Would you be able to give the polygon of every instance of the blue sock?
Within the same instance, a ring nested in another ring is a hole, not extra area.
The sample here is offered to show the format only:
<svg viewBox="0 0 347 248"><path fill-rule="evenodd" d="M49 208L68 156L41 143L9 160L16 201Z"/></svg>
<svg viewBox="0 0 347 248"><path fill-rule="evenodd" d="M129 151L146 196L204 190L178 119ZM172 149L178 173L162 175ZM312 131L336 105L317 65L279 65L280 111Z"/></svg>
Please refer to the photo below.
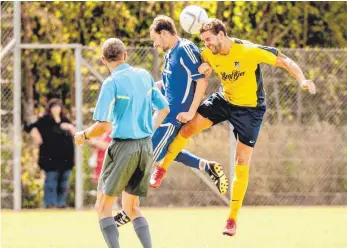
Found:
<svg viewBox="0 0 347 248"><path fill-rule="evenodd" d="M200 170L200 161L204 159L202 159L200 158L186 150L182 150L177 156L175 160L176 161L182 163L187 166ZM208 172L208 169L206 165L205 167L205 171Z"/></svg>

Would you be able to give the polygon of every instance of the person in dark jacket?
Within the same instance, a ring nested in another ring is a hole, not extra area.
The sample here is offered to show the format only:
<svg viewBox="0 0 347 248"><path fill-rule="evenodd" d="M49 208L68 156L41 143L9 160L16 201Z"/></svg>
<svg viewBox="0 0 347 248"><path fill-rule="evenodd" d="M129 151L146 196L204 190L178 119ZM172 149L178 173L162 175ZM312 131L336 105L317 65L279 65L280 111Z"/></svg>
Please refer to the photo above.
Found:
<svg viewBox="0 0 347 248"><path fill-rule="evenodd" d="M64 113L62 104L59 100L54 98L48 102L45 113L38 121L28 126L26 130L29 132L34 141L40 148L39 159L38 163L41 169L45 172L44 193L43 203L45 208L51 208L55 207L62 208L66 208L66 201L68 182L74 163L74 151L73 136L75 132L75 128L74 127Z"/></svg>

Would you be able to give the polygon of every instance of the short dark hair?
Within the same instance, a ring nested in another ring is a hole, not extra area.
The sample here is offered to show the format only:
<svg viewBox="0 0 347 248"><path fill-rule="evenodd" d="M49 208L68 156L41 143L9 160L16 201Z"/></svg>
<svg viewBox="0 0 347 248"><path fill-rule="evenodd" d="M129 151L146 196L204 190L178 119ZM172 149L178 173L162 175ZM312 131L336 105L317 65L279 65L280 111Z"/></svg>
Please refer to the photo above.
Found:
<svg viewBox="0 0 347 248"><path fill-rule="evenodd" d="M167 31L171 33L169 34L176 35L177 33L177 31L174 22L170 17L163 15L158 15L153 21L153 22L150 27L150 30L154 30L155 32L159 34L162 30L166 30Z"/></svg>
<svg viewBox="0 0 347 248"><path fill-rule="evenodd" d="M125 46L123 42L119 39L115 38L108 38L103 44L102 49L102 53L105 59L109 62L121 60L123 58L122 56L125 51Z"/></svg>
<svg viewBox="0 0 347 248"><path fill-rule="evenodd" d="M202 24L202 25L199 31L200 31L200 34L205 33L203 32L209 31L216 35L221 31L223 32L226 37L227 35L226 28L222 21L218 19L212 18L211 18Z"/></svg>

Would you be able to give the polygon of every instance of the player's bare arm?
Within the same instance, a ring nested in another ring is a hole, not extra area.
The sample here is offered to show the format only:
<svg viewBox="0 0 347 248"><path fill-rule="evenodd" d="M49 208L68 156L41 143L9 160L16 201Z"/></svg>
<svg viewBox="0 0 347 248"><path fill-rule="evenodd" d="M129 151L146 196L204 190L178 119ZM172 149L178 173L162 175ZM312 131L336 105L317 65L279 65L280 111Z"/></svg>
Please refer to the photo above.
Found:
<svg viewBox="0 0 347 248"><path fill-rule="evenodd" d="M198 108L205 93L207 86L207 80L204 78L199 78L201 79L197 79L196 82L197 83L193 101L190 107L188 112L182 112L177 115L177 120L183 123L185 123L191 120L194 116Z"/></svg>
<svg viewBox="0 0 347 248"><path fill-rule="evenodd" d="M34 143L34 144L39 145L41 145L43 142L42 137L38 129L36 127L34 128L30 131L31 138L32 136Z"/></svg>
<svg viewBox="0 0 347 248"><path fill-rule="evenodd" d="M299 66L291 59L282 53L279 53L277 59L275 66L277 66L281 67L285 69L298 81L300 85L303 89L307 89L311 94L315 94L316 92L316 88L314 82L311 80L307 80Z"/></svg>
<svg viewBox="0 0 347 248"><path fill-rule="evenodd" d="M106 150L108 148L109 144L110 143L99 139L88 139L88 144L93 146L93 148L104 150Z"/></svg>
<svg viewBox="0 0 347 248"><path fill-rule="evenodd" d="M161 80L156 82L155 81L156 86L161 90L163 86L163 81Z"/></svg>
<svg viewBox="0 0 347 248"><path fill-rule="evenodd" d="M99 122L99 121L95 123L90 127L83 131L76 132L75 136L74 137L76 145L81 146L89 139L92 138L97 137L108 131L112 130L112 126L111 122Z"/></svg>
<svg viewBox="0 0 347 248"><path fill-rule="evenodd" d="M169 107L167 107L158 111L155 111L154 115L153 116L153 130L155 131L161 124L164 120L167 115L168 115L170 111Z"/></svg>
<svg viewBox="0 0 347 248"><path fill-rule="evenodd" d="M60 124L60 128L70 132L73 136L74 135L76 131L74 126L72 124L65 122L64 122Z"/></svg>
<svg viewBox="0 0 347 248"><path fill-rule="evenodd" d="M200 72L198 73L205 74L205 78L207 79L211 74L213 70L212 70L211 66L207 63L203 63L199 66L198 70Z"/></svg>

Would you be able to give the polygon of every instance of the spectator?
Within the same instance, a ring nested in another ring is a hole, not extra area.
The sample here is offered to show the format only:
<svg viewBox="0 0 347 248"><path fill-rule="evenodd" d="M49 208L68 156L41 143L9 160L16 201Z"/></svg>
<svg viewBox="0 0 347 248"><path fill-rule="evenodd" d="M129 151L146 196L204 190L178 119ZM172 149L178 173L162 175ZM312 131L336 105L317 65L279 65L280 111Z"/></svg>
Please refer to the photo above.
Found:
<svg viewBox="0 0 347 248"><path fill-rule="evenodd" d="M27 127L26 129L30 134L35 144L40 146L39 160L38 163L41 169L45 172L44 193L43 203L45 208L51 208L55 207L62 208L66 208L66 201L68 182L74 163L74 150L73 137L76 130L64 113L63 106L58 99L51 99L48 103L44 115L36 122Z"/></svg>

